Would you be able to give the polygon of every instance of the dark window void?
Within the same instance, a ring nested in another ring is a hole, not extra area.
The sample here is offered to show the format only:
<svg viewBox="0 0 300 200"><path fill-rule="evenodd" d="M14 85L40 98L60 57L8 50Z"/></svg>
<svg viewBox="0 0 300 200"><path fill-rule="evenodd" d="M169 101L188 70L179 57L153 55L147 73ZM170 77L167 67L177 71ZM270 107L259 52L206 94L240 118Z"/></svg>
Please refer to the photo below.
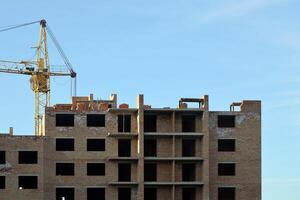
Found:
<svg viewBox="0 0 300 200"><path fill-rule="evenodd" d="M218 187L218 200L233 200L237 199L235 197L235 188L220 187L219 189Z"/></svg>
<svg viewBox="0 0 300 200"><path fill-rule="evenodd" d="M105 188L87 188L87 200L105 200Z"/></svg>
<svg viewBox="0 0 300 200"><path fill-rule="evenodd" d="M105 163L87 163L87 175L90 176L105 176Z"/></svg>
<svg viewBox="0 0 300 200"><path fill-rule="evenodd" d="M38 162L38 152L36 151L19 151L18 160L19 164L37 164Z"/></svg>
<svg viewBox="0 0 300 200"><path fill-rule="evenodd" d="M131 180L131 164L129 163L119 163L118 166L118 180L122 182L130 182Z"/></svg>
<svg viewBox="0 0 300 200"><path fill-rule="evenodd" d="M56 114L56 126L59 127L73 127L74 125L74 114Z"/></svg>
<svg viewBox="0 0 300 200"><path fill-rule="evenodd" d="M5 189L6 185L6 177L4 176L0 176L0 189Z"/></svg>
<svg viewBox="0 0 300 200"><path fill-rule="evenodd" d="M185 116L186 115L182 116L182 132L195 132L196 126L195 120L195 116L191 115L187 115Z"/></svg>
<svg viewBox="0 0 300 200"><path fill-rule="evenodd" d="M218 127L223 128L231 128L235 127L235 116L233 115L218 115Z"/></svg>
<svg viewBox="0 0 300 200"><path fill-rule="evenodd" d="M145 188L144 191L144 200L157 200L157 189L155 188Z"/></svg>
<svg viewBox="0 0 300 200"><path fill-rule="evenodd" d="M219 163L218 166L218 175L221 176L234 176L235 174L235 163Z"/></svg>
<svg viewBox="0 0 300 200"><path fill-rule="evenodd" d="M74 163L56 163L56 175L59 176L74 176L74 169L75 167Z"/></svg>
<svg viewBox="0 0 300 200"><path fill-rule="evenodd" d="M75 189L73 188L69 188L66 187L62 188L56 188L56 200L72 200L76 199L74 197L74 193Z"/></svg>
<svg viewBox="0 0 300 200"><path fill-rule="evenodd" d="M130 132L131 130L131 115L118 115L118 132Z"/></svg>
<svg viewBox="0 0 300 200"><path fill-rule="evenodd" d="M105 127L105 115L103 114L88 114L87 117L87 126L90 127Z"/></svg>
<svg viewBox="0 0 300 200"><path fill-rule="evenodd" d="M144 166L144 179L145 181L149 181L152 182L157 181L157 164L155 163L145 163Z"/></svg>
<svg viewBox="0 0 300 200"><path fill-rule="evenodd" d="M36 176L20 176L18 177L19 185L19 189L37 189L38 187L38 177Z"/></svg>
<svg viewBox="0 0 300 200"><path fill-rule="evenodd" d="M87 139L87 151L105 151L105 139Z"/></svg>
<svg viewBox="0 0 300 200"><path fill-rule="evenodd" d="M131 200L131 188L118 188L118 200Z"/></svg>
<svg viewBox="0 0 300 200"><path fill-rule="evenodd" d="M0 164L5 164L6 162L6 152L4 151L0 151Z"/></svg>
<svg viewBox="0 0 300 200"><path fill-rule="evenodd" d="M157 130L157 116L155 115L145 115L144 118L144 132L156 132Z"/></svg>
<svg viewBox="0 0 300 200"><path fill-rule="evenodd" d="M185 157L194 157L195 155L196 141L193 139L182 139L182 156Z"/></svg>
<svg viewBox="0 0 300 200"><path fill-rule="evenodd" d="M121 157L130 157L131 155L131 140L129 139L119 139L118 142L118 156Z"/></svg>
<svg viewBox="0 0 300 200"><path fill-rule="evenodd" d="M218 142L218 151L223 152L234 152L235 150L235 139L219 139Z"/></svg>
<svg viewBox="0 0 300 200"><path fill-rule="evenodd" d="M196 191L195 193L195 188L182 188L182 199L185 200L193 200L197 199L195 197Z"/></svg>
<svg viewBox="0 0 300 200"><path fill-rule="evenodd" d="M195 181L196 170L195 169L195 164L182 164L182 181Z"/></svg>
<svg viewBox="0 0 300 200"><path fill-rule="evenodd" d="M155 139L145 139L144 142L144 156L152 157L156 157L157 155L157 140Z"/></svg>
<svg viewBox="0 0 300 200"><path fill-rule="evenodd" d="M59 138L61 139L56 139L56 151L74 151L74 139L66 138Z"/></svg>

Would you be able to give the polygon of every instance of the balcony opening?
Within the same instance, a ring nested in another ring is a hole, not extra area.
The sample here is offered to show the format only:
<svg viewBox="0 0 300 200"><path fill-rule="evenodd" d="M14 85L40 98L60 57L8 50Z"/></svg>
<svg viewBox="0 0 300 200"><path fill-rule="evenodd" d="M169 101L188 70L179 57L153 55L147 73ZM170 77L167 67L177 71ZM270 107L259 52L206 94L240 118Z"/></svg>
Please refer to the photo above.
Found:
<svg viewBox="0 0 300 200"><path fill-rule="evenodd" d="M121 157L130 157L131 155L131 140L129 139L119 139L118 142L118 156Z"/></svg>
<svg viewBox="0 0 300 200"><path fill-rule="evenodd" d="M70 138L58 138L60 139L56 139L56 151L74 151L74 139Z"/></svg>
<svg viewBox="0 0 300 200"><path fill-rule="evenodd" d="M0 189L5 189L6 185L6 177L4 176L0 176Z"/></svg>
<svg viewBox="0 0 300 200"><path fill-rule="evenodd" d="M218 151L221 152L234 152L235 150L235 139L218 139Z"/></svg>
<svg viewBox="0 0 300 200"><path fill-rule="evenodd" d="M5 164L6 162L6 152L4 151L0 151L0 164Z"/></svg>
<svg viewBox="0 0 300 200"><path fill-rule="evenodd" d="M234 128L235 126L235 115L218 115L218 127L221 128Z"/></svg>
<svg viewBox="0 0 300 200"><path fill-rule="evenodd" d="M182 199L185 200L193 200L197 199L195 197L196 195L195 188L182 188Z"/></svg>
<svg viewBox="0 0 300 200"><path fill-rule="evenodd" d="M196 172L195 168L195 164L185 163L187 164L182 164L182 181L195 181Z"/></svg>
<svg viewBox="0 0 300 200"><path fill-rule="evenodd" d="M105 188L87 188L87 200L105 200Z"/></svg>
<svg viewBox="0 0 300 200"><path fill-rule="evenodd" d="M183 115L182 118L182 132L195 132L196 126L195 120L195 116L193 115Z"/></svg>
<svg viewBox="0 0 300 200"><path fill-rule="evenodd" d="M18 163L21 164L37 164L38 162L38 152L36 151L19 151L18 158Z"/></svg>
<svg viewBox="0 0 300 200"><path fill-rule="evenodd" d="M59 127L73 127L74 125L74 114L56 114L56 126Z"/></svg>
<svg viewBox="0 0 300 200"><path fill-rule="evenodd" d="M38 177L36 176L19 176L18 179L18 183L19 189L37 189L38 187Z"/></svg>
<svg viewBox="0 0 300 200"><path fill-rule="evenodd" d="M144 132L156 132L157 130L157 116L155 115L145 115L144 118Z"/></svg>
<svg viewBox="0 0 300 200"><path fill-rule="evenodd" d="M131 164L129 163L119 163L118 166L118 181L123 182L130 182L131 180Z"/></svg>
<svg viewBox="0 0 300 200"><path fill-rule="evenodd" d="M144 181L154 182L157 181L157 164L155 163L145 163L144 166Z"/></svg>
<svg viewBox="0 0 300 200"><path fill-rule="evenodd" d="M218 175L221 176L235 176L235 163L219 163L218 166Z"/></svg>
<svg viewBox="0 0 300 200"><path fill-rule="evenodd" d="M231 187L219 187L218 190L218 200L233 200L237 199L235 197L235 188Z"/></svg>
<svg viewBox="0 0 300 200"><path fill-rule="evenodd" d="M144 188L144 200L157 200L157 188Z"/></svg>
<svg viewBox="0 0 300 200"><path fill-rule="evenodd" d="M131 115L118 115L118 132L131 132Z"/></svg>
<svg viewBox="0 0 300 200"><path fill-rule="evenodd" d="M145 139L144 142L144 156L147 157L156 157L157 155L157 140L155 139Z"/></svg>
<svg viewBox="0 0 300 200"><path fill-rule="evenodd" d="M87 151L105 151L105 139L87 139Z"/></svg>
<svg viewBox="0 0 300 200"><path fill-rule="evenodd" d="M87 163L87 175L90 176L105 176L105 163Z"/></svg>
<svg viewBox="0 0 300 200"><path fill-rule="evenodd" d="M182 139L182 156L185 157L194 157L195 155L196 143L195 139Z"/></svg>
<svg viewBox="0 0 300 200"><path fill-rule="evenodd" d="M105 114L87 114L87 127L105 127Z"/></svg>
<svg viewBox="0 0 300 200"><path fill-rule="evenodd" d="M131 188L118 188L118 200L131 200Z"/></svg>
<svg viewBox="0 0 300 200"><path fill-rule="evenodd" d="M56 188L56 200L75 200L74 195L75 197L74 192L75 194L75 189L73 188L63 187L65 188Z"/></svg>
<svg viewBox="0 0 300 200"><path fill-rule="evenodd" d="M56 163L56 175L59 176L74 176L75 171L74 167L75 169L75 164L73 163Z"/></svg>

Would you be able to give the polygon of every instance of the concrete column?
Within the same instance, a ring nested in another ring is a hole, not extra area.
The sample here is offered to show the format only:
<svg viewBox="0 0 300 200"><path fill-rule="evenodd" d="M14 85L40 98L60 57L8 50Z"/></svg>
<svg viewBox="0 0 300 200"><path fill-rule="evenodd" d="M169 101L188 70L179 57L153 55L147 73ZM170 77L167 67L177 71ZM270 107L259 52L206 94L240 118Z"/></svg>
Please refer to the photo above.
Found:
<svg viewBox="0 0 300 200"><path fill-rule="evenodd" d="M204 100L203 103L203 110L205 111L209 111L209 96L208 95L204 95L203 100Z"/></svg>
<svg viewBox="0 0 300 200"><path fill-rule="evenodd" d="M173 134L172 139L172 157L175 158L176 156L176 145L175 147L176 143L176 138ZM175 180L175 170L176 164L174 159L172 162L172 181L174 184ZM175 185L173 185L172 188L172 200L175 200Z"/></svg>
<svg viewBox="0 0 300 200"><path fill-rule="evenodd" d="M110 99L110 100L114 102L113 105L114 103L113 108L117 108L117 94L111 94Z"/></svg>
<svg viewBox="0 0 300 200"><path fill-rule="evenodd" d="M203 140L202 145L202 158L203 156L202 171L203 177L202 177L204 185L203 186L203 200L209 200L210 198L209 191L210 193L209 180L209 175L210 171L209 166L210 159L209 158L209 144L210 140L209 135L209 112L203 112L203 116L202 120L203 126L202 131L204 134L203 138L201 139Z"/></svg>
<svg viewBox="0 0 300 200"><path fill-rule="evenodd" d="M144 97L141 93L137 98L137 106L138 110L137 121L138 141L137 147L138 153L137 157L138 155L137 180L138 184L137 193L137 200L143 200L144 198Z"/></svg>
<svg viewBox="0 0 300 200"><path fill-rule="evenodd" d="M174 133L176 130L176 120L175 111L173 111L172 116L172 132Z"/></svg>
<svg viewBox="0 0 300 200"><path fill-rule="evenodd" d="M176 138L174 135L172 138L172 157L175 158L176 156ZM175 110L172 114L172 132L176 132L176 131L175 127L176 129L175 123L176 123L175 119L176 121ZM174 184L175 180L175 160L173 160L172 163L172 181ZM175 187L173 184L172 189L172 200L175 200Z"/></svg>

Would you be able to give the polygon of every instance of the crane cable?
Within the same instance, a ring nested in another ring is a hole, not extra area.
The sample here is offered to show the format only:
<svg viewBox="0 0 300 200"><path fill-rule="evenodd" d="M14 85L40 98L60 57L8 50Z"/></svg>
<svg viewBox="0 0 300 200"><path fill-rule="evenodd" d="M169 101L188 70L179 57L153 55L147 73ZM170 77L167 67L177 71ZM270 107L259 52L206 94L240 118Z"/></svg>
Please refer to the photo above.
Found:
<svg viewBox="0 0 300 200"><path fill-rule="evenodd" d="M74 71L72 66L69 60L65 54L63 50L58 41L54 35L51 29L47 23L46 28L46 30L52 40L58 51L65 63L71 74L71 93L72 93L72 89L73 85L72 82L72 78L74 78L74 86L73 95L76 96L77 90L77 79L76 72ZM72 94L70 95L72 96Z"/></svg>
<svg viewBox="0 0 300 200"><path fill-rule="evenodd" d="M0 29L0 32L4 32L10 30L22 27L30 25L37 23L40 23L40 19L39 21L37 21L21 24L17 25L5 26L9 28Z"/></svg>
<svg viewBox="0 0 300 200"><path fill-rule="evenodd" d="M63 59L66 65L71 73L75 73L70 62L65 54L63 50L58 42L58 41L55 37L48 24L47 23L46 30L51 38L59 53Z"/></svg>

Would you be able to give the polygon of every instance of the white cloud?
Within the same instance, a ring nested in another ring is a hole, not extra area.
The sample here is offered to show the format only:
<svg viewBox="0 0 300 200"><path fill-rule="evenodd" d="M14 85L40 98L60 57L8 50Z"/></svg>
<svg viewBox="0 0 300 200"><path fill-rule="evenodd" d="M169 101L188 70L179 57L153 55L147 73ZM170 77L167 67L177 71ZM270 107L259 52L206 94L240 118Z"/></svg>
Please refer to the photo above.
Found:
<svg viewBox="0 0 300 200"><path fill-rule="evenodd" d="M228 3L223 4L219 7L204 13L200 15L198 19L200 23L208 23L236 18L241 16L255 12L259 10L267 7L271 5L276 4L283 2L287 2L288 1L276 0L240 0L238 1L230 1L230 3L229 4L227 0L226 2Z"/></svg>
<svg viewBox="0 0 300 200"><path fill-rule="evenodd" d="M274 184L282 184L280 185L285 184L300 184L300 178L298 177L294 177L296 178L264 178L264 183L271 184L269 183Z"/></svg>
<svg viewBox="0 0 300 200"><path fill-rule="evenodd" d="M287 108L292 108L296 109L299 108L300 104L300 91L298 90L292 90L288 91L284 91L278 92L268 97L272 98L270 100L266 99L267 102L265 106L265 111L269 111ZM297 116L300 116L300 115L297 114Z"/></svg>
<svg viewBox="0 0 300 200"><path fill-rule="evenodd" d="M299 34L298 34L295 32L281 31L275 35L272 39L279 44L296 49L299 49L300 43L300 39Z"/></svg>

